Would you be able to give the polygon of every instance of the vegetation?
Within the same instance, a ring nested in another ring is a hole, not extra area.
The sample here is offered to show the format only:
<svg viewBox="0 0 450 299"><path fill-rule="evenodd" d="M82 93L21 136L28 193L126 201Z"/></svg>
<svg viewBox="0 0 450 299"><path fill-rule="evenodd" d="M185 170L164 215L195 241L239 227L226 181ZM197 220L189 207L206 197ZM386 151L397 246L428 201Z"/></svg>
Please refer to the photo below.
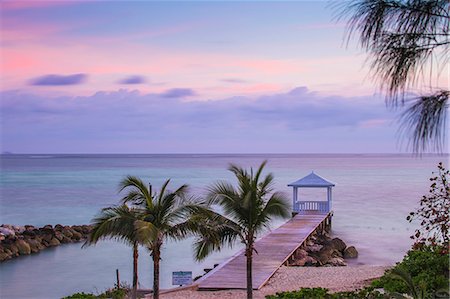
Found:
<svg viewBox="0 0 450 299"><path fill-rule="evenodd" d="M381 287L390 292L413 294L411 286L412 284L416 290L422 291L427 294L432 294L444 289L448 289L449 279L449 255L447 250L443 247L424 246L420 249L410 250L404 258L402 262L398 263L393 269L386 271L385 275L371 284L375 287ZM405 277L409 275L412 283L409 283ZM403 272L407 275L402 275Z"/></svg>
<svg viewBox="0 0 450 299"><path fill-rule="evenodd" d="M255 250L254 243L257 236L263 229L268 227L273 217L288 217L290 211L285 197L280 192L273 192L273 175L269 174L262 179L262 172L267 162L263 162L256 172L246 170L236 165L230 165L229 169L235 176L237 180L237 188L227 182L218 182L210 187L207 198L209 203L218 205L224 213L220 213L203 211L203 215L197 215L201 220L202 225L197 227L197 232L200 236L195 243L196 256L199 261L215 250L220 250L225 243L232 247L237 239L245 245L245 254L247 261L247 298L252 298L252 257Z"/></svg>
<svg viewBox="0 0 450 299"><path fill-rule="evenodd" d="M410 214L406 219L411 222L414 220L420 221L420 227L411 238L415 240L415 247L420 247L426 244L429 244L433 246L439 245L448 246L450 239L449 230L450 232L450 217L449 213L450 209L450 171L445 169L445 168L441 161L438 165L438 174L430 179L432 183L430 187L429 194L423 196L420 202L420 208Z"/></svg>
<svg viewBox="0 0 450 299"><path fill-rule="evenodd" d="M137 177L129 176L121 182L120 187L121 191L127 190L128 192L122 199L122 204L130 204L139 215L138 219L134 221L134 229L138 240L147 247L151 254L153 262L153 298L159 299L159 282L160 270L161 248L166 239L179 240L186 237L188 233L192 231L191 228L195 226L195 222L190 215L197 213L205 208L197 201L187 197L187 185L183 185L173 192L167 190L170 180L167 180L163 185L159 193L152 194L151 190Z"/></svg>
<svg viewBox="0 0 450 299"><path fill-rule="evenodd" d="M441 151L445 141L446 117L450 92L447 88L430 86L432 80L436 78L436 69L440 73L448 62L448 52L450 44L450 2L446 0L352 0L343 4L339 10L339 18L347 18L349 38L356 34L361 48L368 52L372 73L382 89L387 92L386 100L389 105L396 107L403 105L409 100L410 104L401 117L402 125L401 129L409 136L413 150L417 152L426 151L430 145Z"/></svg>
<svg viewBox="0 0 450 299"><path fill-rule="evenodd" d="M98 295L95 295L91 293L83 293L85 292L78 293L62 298L63 299L107 299L105 298L114 299L125 299L127 294L129 290L128 289L120 288L119 289L115 288L114 289L110 289Z"/></svg>
<svg viewBox="0 0 450 299"><path fill-rule="evenodd" d="M328 289L322 288L303 288L297 291L287 292L280 292L273 295L266 296L266 299L340 299L344 298L351 299L359 299L365 298L370 299L387 298L382 294L372 288L366 288L362 290L350 292L345 292L329 293Z"/></svg>
<svg viewBox="0 0 450 299"><path fill-rule="evenodd" d="M92 220L93 224L93 229L85 244L86 245L91 245L95 244L102 239L115 239L121 241L123 241L133 247L133 275L132 294L132 298L135 299L137 290L138 280L138 245L143 243L137 236L134 224L141 216L138 209L130 208L125 204L117 207L109 207L102 210L100 214Z"/></svg>
<svg viewBox="0 0 450 299"><path fill-rule="evenodd" d="M121 199L122 205L104 208L99 215L93 219L93 230L85 245L92 245L103 239L113 239L125 242L133 247L133 280L132 297L136 298L138 279L137 266L139 245L145 246L150 251L153 262L153 298L159 298L159 276L160 270L161 248L165 240L169 238L176 240L182 239L192 232L197 225L191 215L207 209L199 202L187 196L187 185L183 185L173 192L167 190L170 179L164 183L159 194L151 192L151 188L146 186L138 177L129 176L120 183L120 192L127 191L126 195Z"/></svg>

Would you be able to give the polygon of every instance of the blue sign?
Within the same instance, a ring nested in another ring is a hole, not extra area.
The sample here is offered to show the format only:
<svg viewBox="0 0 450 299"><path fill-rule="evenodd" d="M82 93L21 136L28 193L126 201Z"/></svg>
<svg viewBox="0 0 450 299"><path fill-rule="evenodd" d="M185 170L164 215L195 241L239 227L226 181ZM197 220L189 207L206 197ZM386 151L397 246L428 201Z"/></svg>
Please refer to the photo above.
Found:
<svg viewBox="0 0 450 299"><path fill-rule="evenodd" d="M172 285L190 285L193 283L192 276L192 272L190 271L179 271L175 272L172 272Z"/></svg>

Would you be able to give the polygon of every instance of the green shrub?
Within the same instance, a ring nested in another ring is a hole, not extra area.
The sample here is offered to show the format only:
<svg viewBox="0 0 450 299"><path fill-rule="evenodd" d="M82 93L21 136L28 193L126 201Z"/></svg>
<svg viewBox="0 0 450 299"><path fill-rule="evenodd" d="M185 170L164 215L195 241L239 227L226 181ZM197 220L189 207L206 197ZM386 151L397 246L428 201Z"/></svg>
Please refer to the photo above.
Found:
<svg viewBox="0 0 450 299"><path fill-rule="evenodd" d="M399 263L393 268L402 270L409 273L415 286L422 288L428 293L432 293L440 289L447 289L449 282L449 256L448 252L444 251L442 247L434 247L426 246L418 250L410 250L404 258L402 262ZM408 293L409 290L405 282L397 278L391 277L389 269L384 276L372 283L372 287L381 287L390 292Z"/></svg>
<svg viewBox="0 0 450 299"><path fill-rule="evenodd" d="M111 289L99 295L97 298L105 298L120 299L124 299L127 294L128 290L126 289L121 288L119 289Z"/></svg>
<svg viewBox="0 0 450 299"><path fill-rule="evenodd" d="M76 293L72 295L65 297L61 298L64 299L95 299L98 297L91 293L87 293L81 292L80 293Z"/></svg>
<svg viewBox="0 0 450 299"><path fill-rule="evenodd" d="M105 292L98 295L95 295L91 293L83 293L85 292L78 293L62 298L63 299L104 299L108 298L115 299L124 299L126 296L129 290L127 289L122 288L118 289L114 288L115 289L110 289L105 291Z"/></svg>
<svg viewBox="0 0 450 299"><path fill-rule="evenodd" d="M303 288L297 291L287 292L280 292L275 295L270 295L266 296L266 299L340 299L344 298L351 299L380 299L385 298L383 295L376 291L372 288L366 288L358 291L350 292L345 292L329 293L328 289L322 288Z"/></svg>

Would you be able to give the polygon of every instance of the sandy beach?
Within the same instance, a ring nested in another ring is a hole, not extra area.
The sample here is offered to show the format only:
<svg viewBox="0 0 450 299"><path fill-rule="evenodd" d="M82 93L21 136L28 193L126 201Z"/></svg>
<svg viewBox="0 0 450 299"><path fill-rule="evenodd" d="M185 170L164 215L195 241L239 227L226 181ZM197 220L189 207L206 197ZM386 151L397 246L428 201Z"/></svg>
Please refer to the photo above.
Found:
<svg viewBox="0 0 450 299"><path fill-rule="evenodd" d="M327 288L334 292L341 291L349 291L364 287L370 283L370 281L381 276L387 268L386 266L372 266L365 265L361 266L335 267L281 267L262 289L254 292L254 298L258 299L277 292L298 290L303 287L320 287ZM177 299L192 298L196 299L217 298L225 299L232 298L246 298L246 290L203 291L187 290L181 290L162 294L161 297L167 299ZM153 298L149 296L145 298Z"/></svg>

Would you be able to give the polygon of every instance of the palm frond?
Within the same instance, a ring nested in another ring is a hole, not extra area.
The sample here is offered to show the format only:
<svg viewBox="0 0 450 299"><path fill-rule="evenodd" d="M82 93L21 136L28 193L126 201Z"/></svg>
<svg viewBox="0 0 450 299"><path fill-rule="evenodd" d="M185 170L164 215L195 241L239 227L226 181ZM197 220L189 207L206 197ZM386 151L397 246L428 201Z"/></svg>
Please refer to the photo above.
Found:
<svg viewBox="0 0 450 299"><path fill-rule="evenodd" d="M191 218L191 224L197 236L197 238L193 245L194 247L195 256L196 260L201 261L212 252L220 250L223 246L227 246L231 247L238 238L244 243L245 238L242 234L242 228L230 219L212 211L210 211L195 216Z"/></svg>
<svg viewBox="0 0 450 299"><path fill-rule="evenodd" d="M113 239L123 241L127 243L132 243L138 240L134 226L134 222L141 217L141 211L137 209L129 207L125 205L115 207L111 207L103 209L100 214L93 219L92 222L93 229L84 245L91 245L95 244L102 239Z"/></svg>
<svg viewBox="0 0 450 299"><path fill-rule="evenodd" d="M197 240L195 247L197 254L197 258L202 258L208 254L213 250L220 250L224 242L231 246L230 242L240 238L244 244L251 246L258 233L263 229L269 225L270 221L273 217L285 217L289 216L288 209L289 207L281 193L274 192L268 200L267 198L272 191L273 174L269 174L262 179L262 172L267 162L265 160L254 173L252 169L248 171L236 165L231 164L229 169L236 177L238 188L233 187L230 183L224 182L218 182L209 187L207 197L208 201L219 205L221 209L221 213L215 213L213 218L209 217L203 218L204 223L197 229L205 229L203 233L197 232L203 237Z"/></svg>
<svg viewBox="0 0 450 299"><path fill-rule="evenodd" d="M410 274L406 271L397 267L398 268L393 268L389 273L390 276L396 278L401 279L407 286L409 290L410 295L415 299L422 299L422 296L419 296L419 294Z"/></svg>
<svg viewBox="0 0 450 299"><path fill-rule="evenodd" d="M399 132L408 135L411 143L410 145L415 153L419 153L425 151L431 144L439 153L442 149L446 139L447 117L448 103L450 92L445 90L442 90L432 95L416 98L414 102L402 113L400 120L401 124Z"/></svg>
<svg viewBox="0 0 450 299"><path fill-rule="evenodd" d="M143 220L135 220L134 225L136 232L137 237L141 240L143 244L151 245L152 244L157 240L159 234L159 230L152 222ZM145 215L144 218L145 220Z"/></svg>
<svg viewBox="0 0 450 299"><path fill-rule="evenodd" d="M279 192L274 192L265 205L261 212L258 216L258 222L257 220L258 225L267 226L272 218L286 218L290 216L290 211L287 197L283 193Z"/></svg>
<svg viewBox="0 0 450 299"><path fill-rule="evenodd" d="M257 171L253 179L254 186L253 187L253 188L257 188L258 187L257 184L259 183L259 179L262 173L264 168L268 161L266 160L262 162Z"/></svg>
<svg viewBox="0 0 450 299"><path fill-rule="evenodd" d="M128 176L120 182L119 187L119 193L126 189L129 189L128 194L121 199L122 203L130 202L139 205L143 201L147 201L150 206L152 205L152 196L149 192L148 188L141 179L133 176Z"/></svg>

